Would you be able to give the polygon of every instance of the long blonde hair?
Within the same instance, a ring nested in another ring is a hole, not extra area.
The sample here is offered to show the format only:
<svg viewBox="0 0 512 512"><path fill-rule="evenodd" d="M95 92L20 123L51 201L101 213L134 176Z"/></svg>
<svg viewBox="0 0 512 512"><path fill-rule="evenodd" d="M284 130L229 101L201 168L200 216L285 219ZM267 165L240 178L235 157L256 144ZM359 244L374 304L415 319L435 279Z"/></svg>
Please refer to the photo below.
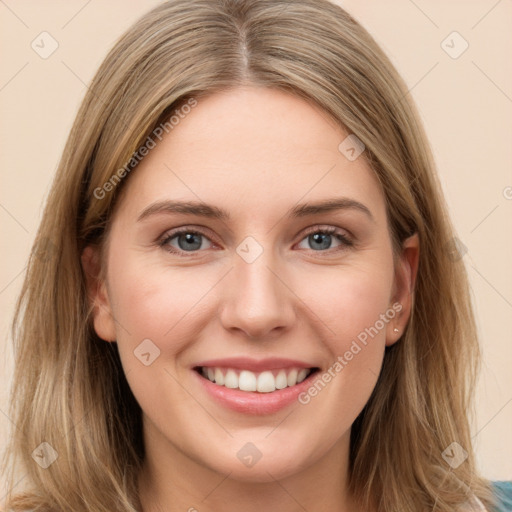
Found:
<svg viewBox="0 0 512 512"><path fill-rule="evenodd" d="M455 511L474 494L488 507L494 502L488 481L477 474L468 419L480 354L465 267L450 249L454 235L423 129L405 84L371 36L342 8L325 0L171 0L148 12L122 36L100 67L84 99L68 139L47 203L31 256L13 324L15 363L10 414L15 426L4 467L9 474L10 490L6 505L14 510L124 512L140 510L136 480L144 454L141 430L141 411L123 374L115 343L104 343L94 332L80 259L83 248L92 243L101 247L116 199L137 163L132 158L157 126L181 106L215 92L249 84L285 90L320 105L335 121L366 144L365 155L383 187L395 251L407 236L418 232L421 250L412 315L402 339L386 350L382 371L370 400L352 426L350 456L350 488L365 507L375 506L378 511ZM453 468L442 453L455 441L467 452L467 460ZM35 462L38 451L57 460L45 468ZM26 485L23 494L15 485L22 476ZM103 184L114 183L106 192Z"/></svg>

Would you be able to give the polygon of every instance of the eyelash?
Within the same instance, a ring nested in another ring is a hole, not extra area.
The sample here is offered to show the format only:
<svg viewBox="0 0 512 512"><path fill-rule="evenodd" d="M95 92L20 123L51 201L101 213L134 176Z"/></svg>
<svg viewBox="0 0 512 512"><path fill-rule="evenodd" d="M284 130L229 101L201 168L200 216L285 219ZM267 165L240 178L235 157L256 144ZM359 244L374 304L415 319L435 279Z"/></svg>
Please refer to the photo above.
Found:
<svg viewBox="0 0 512 512"><path fill-rule="evenodd" d="M300 241L309 236L318 233L330 235L334 235L342 244L342 246L330 249L316 251L312 249L309 250L316 253L328 253L346 250L354 246L354 242L337 228L330 226L320 227L322 226L315 226L307 229L303 237ZM177 250L168 244L171 240L182 234L190 234L199 235L204 237L211 241L205 233L199 230L183 227L167 233L158 241L158 245L165 250L180 257L191 258L194 253L203 252L199 250L193 251L189 251ZM184 255L188 252L191 255Z"/></svg>

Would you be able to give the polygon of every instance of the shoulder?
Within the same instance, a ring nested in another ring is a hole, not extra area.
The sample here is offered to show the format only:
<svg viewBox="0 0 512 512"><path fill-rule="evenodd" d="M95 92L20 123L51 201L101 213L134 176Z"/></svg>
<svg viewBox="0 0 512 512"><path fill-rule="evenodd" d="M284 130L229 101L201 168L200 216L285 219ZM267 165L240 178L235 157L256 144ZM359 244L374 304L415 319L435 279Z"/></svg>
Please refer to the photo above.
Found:
<svg viewBox="0 0 512 512"><path fill-rule="evenodd" d="M494 492L496 496L497 500L497 507L494 512L512 512L512 481L493 481L492 483Z"/></svg>

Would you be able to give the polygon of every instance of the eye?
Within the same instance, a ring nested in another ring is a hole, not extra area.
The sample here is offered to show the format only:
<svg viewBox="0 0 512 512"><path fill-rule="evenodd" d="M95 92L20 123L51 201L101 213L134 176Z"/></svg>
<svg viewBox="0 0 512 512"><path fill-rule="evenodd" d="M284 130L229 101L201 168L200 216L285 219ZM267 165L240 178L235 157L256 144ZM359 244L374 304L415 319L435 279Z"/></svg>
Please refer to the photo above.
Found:
<svg viewBox="0 0 512 512"><path fill-rule="evenodd" d="M353 246L353 242L348 237L345 233L337 228L331 226L321 227L316 226L307 231L307 235L301 242L305 241L311 247L300 247L302 248L311 249L315 251L326 252L326 250L332 249L333 242L338 244L333 250L342 250L347 248Z"/></svg>
<svg viewBox="0 0 512 512"><path fill-rule="evenodd" d="M212 244L210 240L202 233L198 231L189 229L180 229L166 234L159 243L160 246L170 252L181 256L183 252L197 252L201 249L206 249L211 248ZM206 244L203 242L208 241Z"/></svg>
<svg viewBox="0 0 512 512"><path fill-rule="evenodd" d="M166 233L158 243L159 246L169 252L179 256L188 257L183 253L196 253L202 250L212 248L214 244L205 234L200 231L194 229L184 227ZM306 231L306 237L301 240L298 248L312 250L318 252L327 252L343 250L353 246L351 239L341 230L332 226L315 226ZM299 246L305 241L310 247Z"/></svg>

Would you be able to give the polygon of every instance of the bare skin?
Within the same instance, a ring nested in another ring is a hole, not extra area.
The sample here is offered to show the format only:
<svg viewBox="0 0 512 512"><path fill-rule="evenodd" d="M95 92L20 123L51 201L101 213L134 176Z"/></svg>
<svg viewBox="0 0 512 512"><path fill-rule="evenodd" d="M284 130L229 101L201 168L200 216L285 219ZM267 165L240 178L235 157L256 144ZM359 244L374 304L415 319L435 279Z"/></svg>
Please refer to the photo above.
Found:
<svg viewBox="0 0 512 512"><path fill-rule="evenodd" d="M269 89L244 87L206 97L151 151L129 177L114 214L106 258L106 281L98 279L99 256L91 246L84 251L82 262L90 277L89 292L95 305L94 327L101 339L117 342L128 382L143 411L146 458L140 477L140 495L144 511L253 512L276 510L282 512L363 511L347 489L348 452L351 425L369 399L381 368L385 347L398 341L409 318L419 250L417 236L408 239L394 262L382 189L363 156L351 162L337 148L348 135L318 108L295 96ZM337 359L350 351L356 337L373 325L379 332L370 338L323 389L306 403L295 402L272 414L250 415L228 409L208 395L193 368L198 361L222 357L285 357L313 363L324 375ZM207 218L199 215L162 211L139 217L150 205L167 200L199 201L228 211L230 219ZM363 204L371 214L356 206L297 217L287 216L293 207L342 197ZM147 367L133 352L147 338L161 351ZM262 253L250 264L236 250L249 235L256 241ZM262 457L250 468L236 455L248 442L255 446ZM195 247L189 251L185 234L173 236L172 230L182 227L199 233ZM322 230L335 227L335 235Z"/></svg>

